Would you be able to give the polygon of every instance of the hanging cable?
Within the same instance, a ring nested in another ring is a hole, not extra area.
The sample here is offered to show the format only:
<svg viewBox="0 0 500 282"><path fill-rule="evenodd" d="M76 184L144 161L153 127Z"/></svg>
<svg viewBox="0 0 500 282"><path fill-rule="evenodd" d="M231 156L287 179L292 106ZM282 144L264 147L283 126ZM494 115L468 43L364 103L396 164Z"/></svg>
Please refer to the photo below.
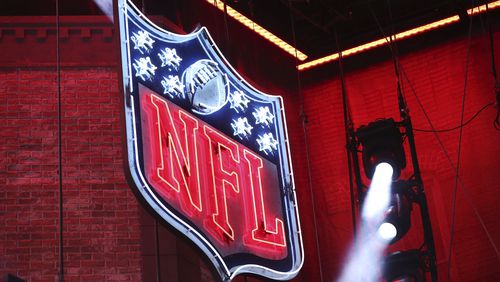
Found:
<svg viewBox="0 0 500 282"><path fill-rule="evenodd" d="M495 104L494 102L490 102L484 106L479 110L469 119L464 123L460 125L451 128L443 129L423 129L413 128L414 131L427 132L447 132L455 130L463 127L467 125L471 122L483 111L487 108Z"/></svg>
<svg viewBox="0 0 500 282"><path fill-rule="evenodd" d="M156 278L157 282L161 282L162 281L161 276L161 265L160 248L159 231L160 223L159 225L158 220L155 216L154 227L155 237L155 241L156 265Z"/></svg>
<svg viewBox="0 0 500 282"><path fill-rule="evenodd" d="M59 4L59 0L56 0L56 59L57 90L58 104L58 161L59 173L58 177L59 185L59 203L58 201L59 209L59 274L58 274L60 282L64 282L64 256L63 233L63 180L62 157L62 121L61 88L61 81L60 58L60 25Z"/></svg>
<svg viewBox="0 0 500 282"><path fill-rule="evenodd" d="M438 134L438 130L435 129L433 124L426 110L418 96L415 89L412 84L403 66L399 63L399 69L402 75L407 82L417 103L422 111L426 120L430 127L430 131L428 131L433 133L440 146L440 148L444 154L452 170L456 170L455 164L453 162L441 139ZM472 201L469 191L463 183L459 177L459 182L464 193L466 197L465 197L469 205L473 210L476 217L480 223L481 227L485 233L496 255L500 260L500 253L499 249L494 241L492 236L487 227L476 206ZM386 41L390 47L390 45L386 35L381 26L378 20L371 9L370 9L380 31L386 40ZM497 105L500 104L497 98ZM497 96L498 99L498 93Z"/></svg>
<svg viewBox="0 0 500 282"><path fill-rule="evenodd" d="M457 170L452 160L441 139L437 133L438 131L434 129L434 126L421 101L417 94L415 89L409 78L402 65L400 65L401 74L404 78L408 84L413 95L416 101L423 113L425 118L431 129L431 131L438 142L441 150L444 154L452 170ZM467 188L464 184L459 177L459 181L462 190L465 194L465 198L472 209L488 239L490 243L498 258L500 259L500 253L498 248L493 240L491 234L487 228L485 223L478 211L477 207L474 204L471 199L472 198Z"/></svg>
<svg viewBox="0 0 500 282"><path fill-rule="evenodd" d="M392 33L388 40L378 20L373 11L370 9L375 20L380 30L388 44L391 52L397 79L397 97L400 114L411 153L411 156L413 167L414 178L416 182L417 196L417 201L420 207L420 211L425 245L427 249L425 252L426 261L426 265L431 277L431 281L438 281L437 273L435 247L427 200L425 196L422 179L418 162L415 142L411 120L402 87L401 75L400 70L401 66L399 60L397 47L393 39L395 33L393 24L391 4L389 0L385 3L387 3Z"/></svg>
<svg viewBox="0 0 500 282"><path fill-rule="evenodd" d="M447 280L450 281L451 277L451 262L453 251L452 253L453 247L454 231L456 219L456 211L457 193L458 187L460 166L461 156L461 151L463 132L463 126L460 126L458 141L457 160L456 164L455 177L452 202L452 215L450 229L450 239L448 253ZM468 73L470 58L471 43L473 20L471 16L469 19L467 46L464 80L462 99L462 104L460 118L460 124L464 125L465 102L467 90ZM472 6L474 6L474 0L472 0Z"/></svg>
<svg viewBox="0 0 500 282"><path fill-rule="evenodd" d="M486 19L488 27L489 43L490 50L491 68L492 74L494 78L495 86L496 100L497 114L495 120L493 121L493 125L495 129L500 131L500 84L497 77L497 74L495 62L494 45L493 33L490 18L489 7L487 2L486 7Z"/></svg>
<svg viewBox="0 0 500 282"><path fill-rule="evenodd" d="M338 38L338 34L335 29L335 40L337 51L339 55L338 64L341 83L342 95L343 114L344 124L346 143L346 147L348 167L349 185L351 210L351 214L353 227L353 233L356 238L356 204L355 200L354 187L352 165L352 157L351 152L357 148L352 148L354 131L353 128L352 120L349 109L348 102L343 65L343 57Z"/></svg>
<svg viewBox="0 0 500 282"><path fill-rule="evenodd" d="M313 190L312 172L310 162L310 154L308 137L307 126L308 121L305 113L304 104L304 99L302 93L302 86L300 70L296 69L297 81L297 91L299 100L300 110L299 108L303 131L306 159L306 163L308 178L308 186L311 199L312 210L313 214L313 220L315 235L315 239L318 262L318 267L320 275L320 282L323 282L323 273L321 255L321 251L318 233L318 228L316 212L315 201ZM294 50L295 48L295 58L297 64L298 60L295 25L292 11L292 7L291 0L288 0L288 4L290 21L292 31Z"/></svg>

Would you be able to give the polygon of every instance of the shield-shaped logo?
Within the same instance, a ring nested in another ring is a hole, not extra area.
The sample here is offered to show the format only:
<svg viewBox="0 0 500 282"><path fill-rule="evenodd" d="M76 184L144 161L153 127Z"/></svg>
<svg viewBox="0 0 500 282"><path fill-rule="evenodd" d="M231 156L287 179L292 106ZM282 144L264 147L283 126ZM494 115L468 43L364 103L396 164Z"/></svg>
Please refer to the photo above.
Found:
<svg viewBox="0 0 500 282"><path fill-rule="evenodd" d="M188 35L175 34L160 28L147 19L130 1L120 0L118 6L123 87L123 102L125 117L127 161L131 185L139 198L167 223L191 240L209 259L224 282L241 273L251 273L278 280L292 279L303 265L303 249L288 145L284 111L281 97L264 94L246 83L226 61L204 27Z"/></svg>

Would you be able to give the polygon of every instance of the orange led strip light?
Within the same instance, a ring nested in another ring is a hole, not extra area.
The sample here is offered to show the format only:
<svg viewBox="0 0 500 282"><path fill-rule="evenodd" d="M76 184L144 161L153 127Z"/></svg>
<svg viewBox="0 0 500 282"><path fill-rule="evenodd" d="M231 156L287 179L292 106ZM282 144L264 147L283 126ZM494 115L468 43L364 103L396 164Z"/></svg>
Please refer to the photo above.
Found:
<svg viewBox="0 0 500 282"><path fill-rule="evenodd" d="M217 8L222 11L227 11L227 15L231 17L244 25L266 39L280 48L291 55L298 58L300 61L304 61L308 56L301 52L272 33L237 11L228 5L221 1L217 0L205 0L209 3Z"/></svg>
<svg viewBox="0 0 500 282"><path fill-rule="evenodd" d="M450 17L437 21L415 28L395 34L392 39L396 41L438 28L447 25L460 21L458 14ZM383 45L390 43L390 37L386 37L342 51L342 55L343 57L352 55L358 53ZM336 60L340 57L338 52L333 54L304 63L297 66L298 70L304 70L310 68ZM475 15L486 12L486 5L481 5L467 10L468 15ZM488 4L488 9L494 9L500 7L500 1L496 1Z"/></svg>

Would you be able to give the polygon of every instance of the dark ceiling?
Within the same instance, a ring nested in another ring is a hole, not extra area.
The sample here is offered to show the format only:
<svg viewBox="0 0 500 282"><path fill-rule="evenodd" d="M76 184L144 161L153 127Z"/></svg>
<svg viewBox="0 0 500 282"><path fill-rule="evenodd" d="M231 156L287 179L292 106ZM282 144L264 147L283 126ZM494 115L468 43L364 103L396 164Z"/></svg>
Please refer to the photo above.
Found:
<svg viewBox="0 0 500 282"><path fill-rule="evenodd" d="M337 32L341 48L346 49L372 40L382 38L382 28L385 34L390 34L392 30L396 32L414 27L453 15L466 15L466 9L486 3L488 1L456 0L226 0L226 3L292 45L296 42L297 48L308 55L310 59L318 58L336 51L335 38L335 32ZM54 14L56 0L4 0L0 15L49 15ZM148 14L156 14L161 11L175 23L175 14L180 8L189 4L180 0L132 0L140 7L144 5ZM84 15L101 13L94 1L113 1L111 0L66 0L59 3L60 15Z"/></svg>
<svg viewBox="0 0 500 282"><path fill-rule="evenodd" d="M227 4L271 31L289 43L294 43L293 28L295 32L296 44L299 50L307 54L311 58L315 58L330 54L336 50L335 44L335 32L337 32L343 50L382 37L381 27L385 34L390 34L392 30L398 32L453 15L466 15L466 9L488 1L452 0L228 0Z"/></svg>

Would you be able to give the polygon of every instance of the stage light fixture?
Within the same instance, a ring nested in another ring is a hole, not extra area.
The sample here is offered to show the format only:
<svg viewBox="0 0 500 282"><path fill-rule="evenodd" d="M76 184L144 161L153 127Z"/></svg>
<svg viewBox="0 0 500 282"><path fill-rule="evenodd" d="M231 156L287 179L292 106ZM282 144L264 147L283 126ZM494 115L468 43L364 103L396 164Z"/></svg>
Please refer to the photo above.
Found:
<svg viewBox="0 0 500 282"><path fill-rule="evenodd" d="M392 193L390 202L384 219L378 230L378 235L383 239L387 241L391 244L402 238L409 230L411 226L411 217L412 203L409 194L411 190L407 186L405 181L398 181L392 185Z"/></svg>
<svg viewBox="0 0 500 282"><path fill-rule="evenodd" d="M393 253L386 257L384 262L383 271L384 277L387 282L403 281L408 282L418 282L425 281L425 276L423 270L425 268L422 256L422 253L418 250L407 250L409 251L397 252Z"/></svg>
<svg viewBox="0 0 500 282"><path fill-rule="evenodd" d="M393 169L393 179L398 179L402 169L406 168L406 163L402 134L396 122L392 119L383 119L372 122L365 126L361 126L356 132L357 139L362 144L362 160L366 176L371 179L377 165L383 162L389 163Z"/></svg>

